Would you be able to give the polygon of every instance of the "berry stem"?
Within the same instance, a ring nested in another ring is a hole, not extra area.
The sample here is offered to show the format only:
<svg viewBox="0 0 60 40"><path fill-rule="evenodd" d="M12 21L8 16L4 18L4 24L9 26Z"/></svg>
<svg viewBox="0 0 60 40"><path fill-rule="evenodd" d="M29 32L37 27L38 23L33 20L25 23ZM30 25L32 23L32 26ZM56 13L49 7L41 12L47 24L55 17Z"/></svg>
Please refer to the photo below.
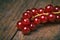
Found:
<svg viewBox="0 0 60 40"><path fill-rule="evenodd" d="M59 12L52 12L55 14L60 14L60 10Z"/></svg>
<svg viewBox="0 0 60 40"><path fill-rule="evenodd" d="M38 14L34 16L30 19L32 19L39 16L44 15L48 15L50 13L45 13L41 14L43 13L40 14L36 13ZM56 12L53 12L53 14L60 14L60 11Z"/></svg>

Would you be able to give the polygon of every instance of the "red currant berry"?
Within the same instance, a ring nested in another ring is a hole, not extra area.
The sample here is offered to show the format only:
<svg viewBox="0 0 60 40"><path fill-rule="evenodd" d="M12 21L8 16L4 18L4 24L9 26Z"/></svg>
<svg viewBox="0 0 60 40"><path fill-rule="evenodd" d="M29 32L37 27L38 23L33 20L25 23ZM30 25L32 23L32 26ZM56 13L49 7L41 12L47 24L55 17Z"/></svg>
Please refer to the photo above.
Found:
<svg viewBox="0 0 60 40"><path fill-rule="evenodd" d="M57 17L53 14L49 14L48 16L48 20L51 22L54 22L56 18Z"/></svg>
<svg viewBox="0 0 60 40"><path fill-rule="evenodd" d="M32 13L30 9L27 9L26 12L29 13L32 17Z"/></svg>
<svg viewBox="0 0 60 40"><path fill-rule="evenodd" d="M26 12L31 13L31 10L29 9L27 9Z"/></svg>
<svg viewBox="0 0 60 40"><path fill-rule="evenodd" d="M39 15L41 13L44 13L44 9L43 8L39 8L38 11Z"/></svg>
<svg viewBox="0 0 60 40"><path fill-rule="evenodd" d="M49 4L51 5L47 5L45 8L45 12L52 12L54 8L53 5Z"/></svg>
<svg viewBox="0 0 60 40"><path fill-rule="evenodd" d="M36 29L36 25L33 23L31 23L30 26L30 30L33 31Z"/></svg>
<svg viewBox="0 0 60 40"><path fill-rule="evenodd" d="M58 12L60 10L59 6L55 6L54 9L55 12Z"/></svg>
<svg viewBox="0 0 60 40"><path fill-rule="evenodd" d="M41 22L39 18L37 17L33 19L33 23L35 24L39 24Z"/></svg>
<svg viewBox="0 0 60 40"><path fill-rule="evenodd" d="M60 15L56 15L56 19L59 20L60 20Z"/></svg>
<svg viewBox="0 0 60 40"><path fill-rule="evenodd" d="M17 23L17 27L20 31L22 29L23 25L21 21L18 21Z"/></svg>
<svg viewBox="0 0 60 40"><path fill-rule="evenodd" d="M29 25L30 24L30 20L28 19L22 19L23 26L24 25Z"/></svg>
<svg viewBox="0 0 60 40"><path fill-rule="evenodd" d="M36 8L32 8L31 11L34 17L37 13L37 9Z"/></svg>
<svg viewBox="0 0 60 40"><path fill-rule="evenodd" d="M48 19L47 20L47 16L43 15L42 15L39 17L41 21L41 23L46 23Z"/></svg>
<svg viewBox="0 0 60 40"><path fill-rule="evenodd" d="M24 26L22 30L22 32L25 36L26 35L30 33L30 29L26 26Z"/></svg>
<svg viewBox="0 0 60 40"><path fill-rule="evenodd" d="M23 18L31 18L31 14L26 12L23 13Z"/></svg>

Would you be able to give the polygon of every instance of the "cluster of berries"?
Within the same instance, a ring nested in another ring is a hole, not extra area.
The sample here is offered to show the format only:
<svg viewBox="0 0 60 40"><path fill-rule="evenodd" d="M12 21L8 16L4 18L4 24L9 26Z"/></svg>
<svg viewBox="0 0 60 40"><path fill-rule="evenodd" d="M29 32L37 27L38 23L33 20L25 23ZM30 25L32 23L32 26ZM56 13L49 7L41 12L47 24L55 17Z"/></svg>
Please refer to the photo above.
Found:
<svg viewBox="0 0 60 40"><path fill-rule="evenodd" d="M50 4L48 5L44 8L45 9L41 8L38 9L34 8L26 10L27 11L23 13L21 20L20 19L17 23L17 28L22 31L23 34L28 34L32 31L33 31L37 29L36 25L43 23L49 22L53 22L57 20L60 20L60 6L54 6Z"/></svg>

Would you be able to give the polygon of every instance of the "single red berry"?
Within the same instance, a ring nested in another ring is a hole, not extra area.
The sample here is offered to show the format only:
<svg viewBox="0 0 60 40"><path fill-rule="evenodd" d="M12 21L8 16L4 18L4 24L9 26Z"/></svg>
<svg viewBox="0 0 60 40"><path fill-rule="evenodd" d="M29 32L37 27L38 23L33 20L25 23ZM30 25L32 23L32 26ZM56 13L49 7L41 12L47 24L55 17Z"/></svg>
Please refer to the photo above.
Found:
<svg viewBox="0 0 60 40"><path fill-rule="evenodd" d="M54 22L56 18L56 16L52 13L51 12L48 16L48 20L51 22Z"/></svg>
<svg viewBox="0 0 60 40"><path fill-rule="evenodd" d="M27 9L26 12L29 13L32 17L32 14L31 9Z"/></svg>
<svg viewBox="0 0 60 40"><path fill-rule="evenodd" d="M47 16L43 15L42 15L39 17L41 21L41 23L46 23L48 19L47 20Z"/></svg>
<svg viewBox="0 0 60 40"><path fill-rule="evenodd" d="M29 27L25 26L24 26L22 30L22 32L25 36L26 35L30 33L30 31Z"/></svg>
<svg viewBox="0 0 60 40"><path fill-rule="evenodd" d="M17 23L17 27L20 31L22 29L23 25L24 24L20 21L18 21Z"/></svg>
<svg viewBox="0 0 60 40"><path fill-rule="evenodd" d="M30 30L32 31L36 30L36 25L33 23L31 23L30 26Z"/></svg>
<svg viewBox="0 0 60 40"><path fill-rule="evenodd" d="M60 9L60 7L59 6L55 6L54 9L55 12L58 12Z"/></svg>
<svg viewBox="0 0 60 40"><path fill-rule="evenodd" d="M41 22L39 18L37 17L33 19L33 23L38 24Z"/></svg>
<svg viewBox="0 0 60 40"><path fill-rule="evenodd" d="M31 18L31 14L26 12L23 13L23 18Z"/></svg>
<svg viewBox="0 0 60 40"><path fill-rule="evenodd" d="M29 25L30 24L30 20L26 18L27 19L22 19L23 26L24 25Z"/></svg>
<svg viewBox="0 0 60 40"><path fill-rule="evenodd" d="M41 13L44 13L44 9L43 8L39 8L38 11L39 15Z"/></svg>
<svg viewBox="0 0 60 40"><path fill-rule="evenodd" d="M45 12L52 12L54 8L53 5L50 4L45 7Z"/></svg>
<svg viewBox="0 0 60 40"><path fill-rule="evenodd" d="M29 9L27 9L26 12L31 13L31 10Z"/></svg>
<svg viewBox="0 0 60 40"><path fill-rule="evenodd" d="M60 15L56 15L56 19L59 20L60 20Z"/></svg>
<svg viewBox="0 0 60 40"><path fill-rule="evenodd" d="M32 8L31 11L34 17L37 13L37 9L36 8Z"/></svg>

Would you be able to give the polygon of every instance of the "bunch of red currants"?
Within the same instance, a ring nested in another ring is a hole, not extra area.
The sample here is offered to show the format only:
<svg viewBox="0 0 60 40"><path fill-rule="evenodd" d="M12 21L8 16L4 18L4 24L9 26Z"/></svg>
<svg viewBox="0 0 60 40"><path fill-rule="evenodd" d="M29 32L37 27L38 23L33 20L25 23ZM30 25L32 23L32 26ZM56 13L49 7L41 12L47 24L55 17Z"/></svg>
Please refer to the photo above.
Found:
<svg viewBox="0 0 60 40"><path fill-rule="evenodd" d="M27 11L23 13L22 18L22 19L17 22L17 28L22 31L23 34L28 34L32 31L33 31L37 29L36 25L43 23L49 22L53 22L57 20L57 21L60 20L60 6L54 6L50 4L48 5L44 8L45 9L41 8L38 9L34 8L26 10Z"/></svg>

